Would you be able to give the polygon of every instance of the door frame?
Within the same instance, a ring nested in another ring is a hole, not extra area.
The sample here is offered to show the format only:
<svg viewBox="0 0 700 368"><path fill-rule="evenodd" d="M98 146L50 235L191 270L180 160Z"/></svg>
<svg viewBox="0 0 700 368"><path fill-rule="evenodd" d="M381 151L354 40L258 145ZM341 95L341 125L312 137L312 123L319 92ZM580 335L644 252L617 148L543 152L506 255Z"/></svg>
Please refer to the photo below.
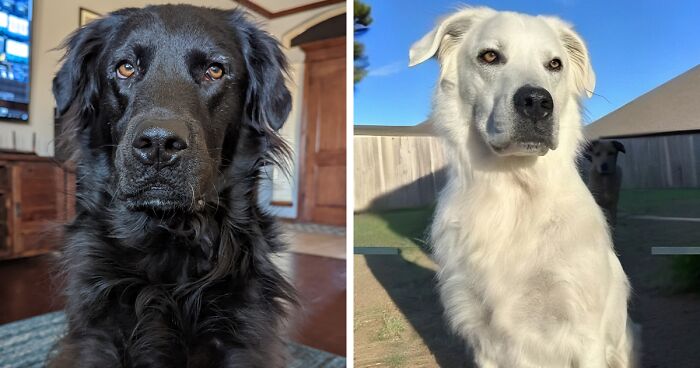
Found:
<svg viewBox="0 0 700 368"><path fill-rule="evenodd" d="M346 46L341 48L336 46L342 45L346 45L347 37L345 36L311 42L299 45L305 54L305 63L303 95L302 115L300 127L299 156L299 177L297 199L298 207L296 221L311 221L310 206L307 199L306 192L306 171L308 167L307 144L309 137L309 124L310 82L309 63L311 62L340 57L347 58L346 51ZM347 156L347 144L345 150ZM347 113L347 104L345 107ZM346 186L346 193L348 189Z"/></svg>

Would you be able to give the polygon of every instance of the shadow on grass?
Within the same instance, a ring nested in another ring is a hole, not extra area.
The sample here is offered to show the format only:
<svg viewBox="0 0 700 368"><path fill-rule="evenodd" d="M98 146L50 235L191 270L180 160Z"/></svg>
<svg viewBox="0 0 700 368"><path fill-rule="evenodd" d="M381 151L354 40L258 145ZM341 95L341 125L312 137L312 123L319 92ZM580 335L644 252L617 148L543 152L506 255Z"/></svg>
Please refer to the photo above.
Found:
<svg viewBox="0 0 700 368"><path fill-rule="evenodd" d="M370 219L360 226L370 233L363 234L355 233L355 241L357 245L387 246L398 248L401 255L366 255L367 266L374 277L386 291L393 302L420 337L433 356L440 367L455 368L471 367L471 358L467 356L464 342L450 331L444 318L444 311L436 287L436 275L434 271L408 259L430 257L430 247L428 243L429 228L433 217L434 203L420 208L394 210L369 214ZM407 195L393 192L384 196L396 198ZM415 187L409 185L396 191L415 191ZM390 231L391 237L376 236L383 231ZM390 202L388 198L379 198L379 203ZM418 182L413 185L420 186L422 182Z"/></svg>
<svg viewBox="0 0 700 368"><path fill-rule="evenodd" d="M369 268L373 275L387 292L396 306L420 336L426 346L434 356L440 367L457 368L469 367L464 363L471 360L466 356L464 343L450 332L443 317L443 309L435 285L435 271L406 260L402 256L368 255L366 259Z"/></svg>

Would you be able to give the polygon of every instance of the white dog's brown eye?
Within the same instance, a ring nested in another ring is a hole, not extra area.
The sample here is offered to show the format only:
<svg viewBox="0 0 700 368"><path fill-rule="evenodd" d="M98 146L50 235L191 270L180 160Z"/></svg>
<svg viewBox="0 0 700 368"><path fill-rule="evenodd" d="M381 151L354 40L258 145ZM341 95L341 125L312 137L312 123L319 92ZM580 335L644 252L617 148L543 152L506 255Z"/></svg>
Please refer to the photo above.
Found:
<svg viewBox="0 0 700 368"><path fill-rule="evenodd" d="M131 77L135 74L136 70L136 68L129 62L123 62L118 65L118 66L116 70L117 77L120 79L127 79Z"/></svg>
<svg viewBox="0 0 700 368"><path fill-rule="evenodd" d="M207 70L206 73L205 79L210 80L217 80L222 78L224 74L223 66L217 63L210 65Z"/></svg>
<svg viewBox="0 0 700 368"><path fill-rule="evenodd" d="M561 60L557 58L554 58L547 64L547 68L552 71L557 71L561 70L562 66Z"/></svg>
<svg viewBox="0 0 700 368"><path fill-rule="evenodd" d="M479 59L483 62L489 64L493 64L498 62L500 58L497 52L493 50L486 50L479 54Z"/></svg>

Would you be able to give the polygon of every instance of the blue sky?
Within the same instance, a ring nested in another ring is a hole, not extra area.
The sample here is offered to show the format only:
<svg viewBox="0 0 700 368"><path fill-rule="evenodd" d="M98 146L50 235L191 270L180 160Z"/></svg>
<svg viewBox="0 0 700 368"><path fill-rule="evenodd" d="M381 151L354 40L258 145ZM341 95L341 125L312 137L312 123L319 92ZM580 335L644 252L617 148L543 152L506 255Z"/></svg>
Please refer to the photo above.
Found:
<svg viewBox="0 0 700 368"><path fill-rule="evenodd" d="M500 10L512 10L525 13L555 15L574 24L576 29L586 40L597 77L596 95L586 101L587 122L592 122L700 63L700 0L670 1L542 0L532 1L498 0L469 1L467 5L484 5ZM365 0L372 8L373 21L368 32L356 38L365 44L369 63L369 75L355 87L355 123L377 125L414 125L425 120L429 112L431 94L438 74L438 65L434 60L409 69L407 65L410 45L434 27L437 19L466 3L452 0Z"/></svg>

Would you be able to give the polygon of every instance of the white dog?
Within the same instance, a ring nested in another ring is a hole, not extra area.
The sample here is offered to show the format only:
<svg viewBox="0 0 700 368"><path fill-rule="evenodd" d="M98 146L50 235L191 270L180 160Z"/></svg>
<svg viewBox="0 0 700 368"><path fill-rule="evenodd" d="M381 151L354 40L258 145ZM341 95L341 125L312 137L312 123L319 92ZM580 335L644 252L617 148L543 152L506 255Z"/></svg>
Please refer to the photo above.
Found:
<svg viewBox="0 0 700 368"><path fill-rule="evenodd" d="M449 180L440 198L431 234L435 258L440 267L438 278L441 295L451 327L468 341L479 367L521 368L526 367L633 367L632 336L626 310L630 286L613 248L605 218L579 176L574 161L581 143L580 97L593 92L595 80L585 44L569 25L556 18L495 11L487 8L466 8L444 19L437 27L410 48L410 65L417 65L436 55L442 68L434 96L432 120L444 139L450 161Z"/></svg>

